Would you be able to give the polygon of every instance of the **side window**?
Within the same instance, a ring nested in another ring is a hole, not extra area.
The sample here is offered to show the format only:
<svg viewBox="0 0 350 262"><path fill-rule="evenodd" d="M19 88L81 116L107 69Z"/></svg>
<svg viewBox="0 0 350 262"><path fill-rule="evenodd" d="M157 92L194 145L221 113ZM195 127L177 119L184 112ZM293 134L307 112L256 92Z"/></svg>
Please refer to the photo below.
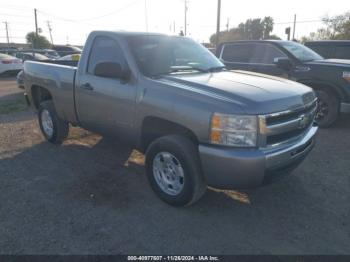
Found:
<svg viewBox="0 0 350 262"><path fill-rule="evenodd" d="M334 57L341 59L350 59L350 45L348 46L337 46L336 49L336 56Z"/></svg>
<svg viewBox="0 0 350 262"><path fill-rule="evenodd" d="M319 46L315 45L311 47L311 49L325 58L335 58L335 49L331 46Z"/></svg>
<svg viewBox="0 0 350 262"><path fill-rule="evenodd" d="M274 60L275 58L284 57L288 58L285 54L276 47L271 44L257 44L255 50L254 55L251 60L251 63L264 64L274 64Z"/></svg>
<svg viewBox="0 0 350 262"><path fill-rule="evenodd" d="M249 63L251 61L252 55L254 51L254 44L250 44L245 43L247 44L232 44L224 45L223 48L223 52L221 57L224 61L231 62Z"/></svg>
<svg viewBox="0 0 350 262"><path fill-rule="evenodd" d="M102 37L96 37L93 43L90 54L87 71L90 74L94 75L95 68L98 63L104 62L108 62L119 63L123 69L126 67L126 61L123 54L122 50L119 45L116 41L108 37L104 37L100 36Z"/></svg>

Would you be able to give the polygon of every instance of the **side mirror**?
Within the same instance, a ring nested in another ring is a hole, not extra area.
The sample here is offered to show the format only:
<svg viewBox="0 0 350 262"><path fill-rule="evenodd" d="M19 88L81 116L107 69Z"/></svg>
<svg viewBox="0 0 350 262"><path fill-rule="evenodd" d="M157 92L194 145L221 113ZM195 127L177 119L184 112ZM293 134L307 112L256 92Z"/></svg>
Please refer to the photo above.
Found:
<svg viewBox="0 0 350 262"><path fill-rule="evenodd" d="M287 70L291 69L292 65L292 63L289 58L283 57L278 57L274 59L274 64L278 67L283 68L281 69Z"/></svg>
<svg viewBox="0 0 350 262"><path fill-rule="evenodd" d="M102 63L98 63L95 67L94 74L97 76L109 78L119 79L124 81L126 82L130 79L131 73L129 70L123 70L120 64L119 63L109 62L100 62Z"/></svg>

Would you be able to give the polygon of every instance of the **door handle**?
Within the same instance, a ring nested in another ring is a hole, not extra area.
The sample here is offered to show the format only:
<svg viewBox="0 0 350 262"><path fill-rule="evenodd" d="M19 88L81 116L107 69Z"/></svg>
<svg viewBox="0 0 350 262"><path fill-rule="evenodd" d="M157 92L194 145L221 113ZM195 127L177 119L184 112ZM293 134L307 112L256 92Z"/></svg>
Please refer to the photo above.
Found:
<svg viewBox="0 0 350 262"><path fill-rule="evenodd" d="M90 85L91 84L87 82L87 83L82 84L81 87L82 89L89 90L93 90L94 88Z"/></svg>

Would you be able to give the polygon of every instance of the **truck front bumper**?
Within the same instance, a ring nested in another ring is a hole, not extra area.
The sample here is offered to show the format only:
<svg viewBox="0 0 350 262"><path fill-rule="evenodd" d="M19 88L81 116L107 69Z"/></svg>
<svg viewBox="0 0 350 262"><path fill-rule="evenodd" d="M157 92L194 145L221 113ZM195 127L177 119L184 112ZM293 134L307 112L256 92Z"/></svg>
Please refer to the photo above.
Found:
<svg viewBox="0 0 350 262"><path fill-rule="evenodd" d="M224 147L220 147L209 145L199 145L199 151L202 167L207 184L215 188L226 189L239 189L256 187L272 181L288 173L298 166L311 150L314 145L314 139L318 128L316 126L312 126L301 140L293 144L286 146L273 149L236 149Z"/></svg>

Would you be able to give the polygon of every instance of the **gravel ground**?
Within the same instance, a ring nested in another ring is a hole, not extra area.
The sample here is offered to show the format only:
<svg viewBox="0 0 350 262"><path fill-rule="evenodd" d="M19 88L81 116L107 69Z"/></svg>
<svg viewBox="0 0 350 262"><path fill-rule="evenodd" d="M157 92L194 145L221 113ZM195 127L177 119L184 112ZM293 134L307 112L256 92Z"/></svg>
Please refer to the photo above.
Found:
<svg viewBox="0 0 350 262"><path fill-rule="evenodd" d="M221 192L210 190L196 205L185 208L173 208L160 201L152 192L144 175L143 156L120 142L101 137L78 128L72 128L68 140L61 146L52 145L44 141L37 124L35 114L29 111L0 116L0 254L190 254L194 253L227 254L350 254L350 117L342 117L332 129L320 130L316 147L303 164L288 177L272 185L244 192ZM10 92L19 93L14 84L5 92L4 83L0 81L0 100Z"/></svg>

